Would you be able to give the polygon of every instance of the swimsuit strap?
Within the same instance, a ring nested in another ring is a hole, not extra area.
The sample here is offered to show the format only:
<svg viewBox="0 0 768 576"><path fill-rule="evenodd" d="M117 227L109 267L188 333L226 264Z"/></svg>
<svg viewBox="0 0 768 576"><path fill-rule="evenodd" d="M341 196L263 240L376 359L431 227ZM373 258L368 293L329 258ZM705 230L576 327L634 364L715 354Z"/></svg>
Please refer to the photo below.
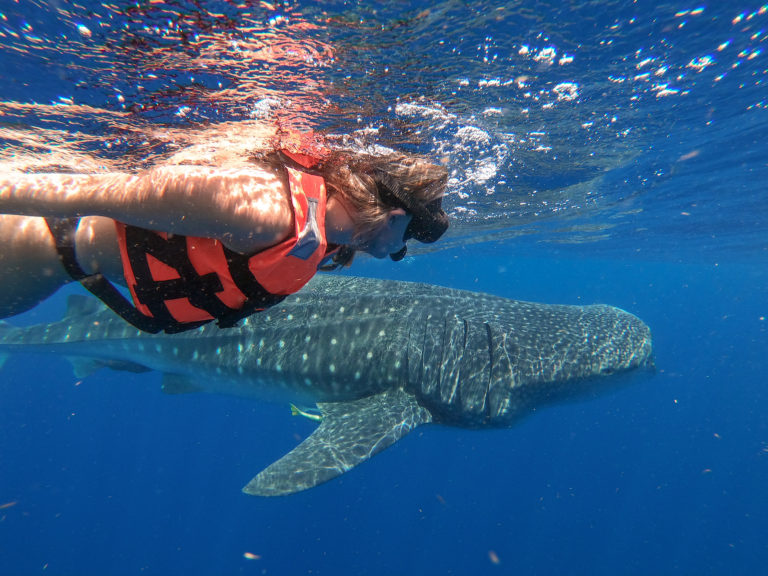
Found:
<svg viewBox="0 0 768 576"><path fill-rule="evenodd" d="M145 332L156 333L161 332L164 327L153 318L148 317L139 312L102 273L87 274L77 261L75 249L75 237L80 218L44 218L55 242L57 253L64 268L70 276L103 302L113 311L135 327Z"/></svg>

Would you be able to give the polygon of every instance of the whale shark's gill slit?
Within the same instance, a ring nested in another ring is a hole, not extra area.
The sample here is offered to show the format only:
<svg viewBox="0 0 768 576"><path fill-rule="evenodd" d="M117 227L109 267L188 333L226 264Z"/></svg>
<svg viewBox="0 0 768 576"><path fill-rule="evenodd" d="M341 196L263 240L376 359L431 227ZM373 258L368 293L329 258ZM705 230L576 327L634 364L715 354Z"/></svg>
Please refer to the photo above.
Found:
<svg viewBox="0 0 768 576"><path fill-rule="evenodd" d="M434 324L431 320L431 315L427 315L423 323L424 328L421 340L421 347L420 354L421 356L419 378L419 388L424 395L429 395L434 392L438 384L439 366L436 362L437 353L435 350L436 345L435 340L436 336L430 328L430 324Z"/></svg>
<svg viewBox="0 0 768 576"><path fill-rule="evenodd" d="M493 336L490 324L488 322L484 322L484 326L487 340L488 360L488 370L486 384L486 388L484 396L484 414L485 422L490 422L493 417L491 406L490 397L493 369L495 360L494 355Z"/></svg>
<svg viewBox="0 0 768 576"><path fill-rule="evenodd" d="M460 364L459 383L459 390L460 400L455 409L460 413L467 415L467 424L472 426L477 425L485 420L485 416L490 368L490 361L488 333L484 322L465 322L466 337Z"/></svg>
<svg viewBox="0 0 768 576"><path fill-rule="evenodd" d="M490 373L486 400L491 421L505 415L510 410L510 391L516 386L514 349L513 344L507 341L507 334L501 330L499 326L493 323L487 323L487 332L489 336L489 356L492 360L490 366Z"/></svg>
<svg viewBox="0 0 768 576"><path fill-rule="evenodd" d="M465 350L467 339L467 322L454 315L444 320L443 343L440 368L439 389L441 401L448 406L456 402L460 379L461 365Z"/></svg>
<svg viewBox="0 0 768 576"><path fill-rule="evenodd" d="M409 327L406 341L404 349L405 350L404 357L404 372L405 376L404 380L406 389L409 384L410 379L411 375L410 370L410 360L411 338L412 329L413 328Z"/></svg>

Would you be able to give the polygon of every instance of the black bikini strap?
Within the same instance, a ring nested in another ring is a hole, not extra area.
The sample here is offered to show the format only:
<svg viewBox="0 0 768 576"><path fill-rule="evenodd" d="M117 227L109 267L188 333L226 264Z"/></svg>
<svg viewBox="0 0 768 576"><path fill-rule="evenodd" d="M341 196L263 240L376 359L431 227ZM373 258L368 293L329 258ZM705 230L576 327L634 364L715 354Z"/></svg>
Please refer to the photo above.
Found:
<svg viewBox="0 0 768 576"><path fill-rule="evenodd" d="M137 310L102 273L87 274L78 263L75 250L75 235L80 218L45 218L47 224L56 244L56 249L63 266L69 275L95 296L102 300L108 307L125 320L140 330L151 333L157 333L163 330L164 326L151 317L146 316Z"/></svg>

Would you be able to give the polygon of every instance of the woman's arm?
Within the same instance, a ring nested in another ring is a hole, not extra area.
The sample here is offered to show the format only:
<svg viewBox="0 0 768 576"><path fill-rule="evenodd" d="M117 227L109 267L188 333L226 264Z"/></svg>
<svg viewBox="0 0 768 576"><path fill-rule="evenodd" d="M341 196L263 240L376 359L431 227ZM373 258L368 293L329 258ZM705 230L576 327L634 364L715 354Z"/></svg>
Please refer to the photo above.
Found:
<svg viewBox="0 0 768 576"><path fill-rule="evenodd" d="M186 235L218 238L233 250L247 253L271 246L291 234L293 215L288 193L279 179L271 172L255 168L221 169L205 166L173 165L153 168L137 174L119 173L75 174L0 174L0 213L34 216L105 216L127 223L155 230Z"/></svg>

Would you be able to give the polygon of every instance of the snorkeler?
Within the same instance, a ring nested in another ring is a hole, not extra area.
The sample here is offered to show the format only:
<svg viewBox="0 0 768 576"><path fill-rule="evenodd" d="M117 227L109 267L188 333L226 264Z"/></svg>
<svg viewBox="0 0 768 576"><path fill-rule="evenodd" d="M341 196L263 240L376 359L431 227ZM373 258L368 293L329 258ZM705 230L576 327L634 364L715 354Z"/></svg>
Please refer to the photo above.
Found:
<svg viewBox="0 0 768 576"><path fill-rule="evenodd" d="M284 149L273 149L251 155L248 162L218 168L204 162L158 165L136 173L124 172L68 173L5 171L0 176L0 318L29 310L65 284L76 279L135 327L150 332L180 332L215 320L222 327L231 326L250 314L268 308L305 285L318 269L330 269L349 264L356 250L381 258L403 259L410 237L427 243L436 241L448 228L448 219L441 205L447 178L446 169L418 158L394 153L375 155L326 149L315 155ZM128 287L133 303L114 287L113 281Z"/></svg>

